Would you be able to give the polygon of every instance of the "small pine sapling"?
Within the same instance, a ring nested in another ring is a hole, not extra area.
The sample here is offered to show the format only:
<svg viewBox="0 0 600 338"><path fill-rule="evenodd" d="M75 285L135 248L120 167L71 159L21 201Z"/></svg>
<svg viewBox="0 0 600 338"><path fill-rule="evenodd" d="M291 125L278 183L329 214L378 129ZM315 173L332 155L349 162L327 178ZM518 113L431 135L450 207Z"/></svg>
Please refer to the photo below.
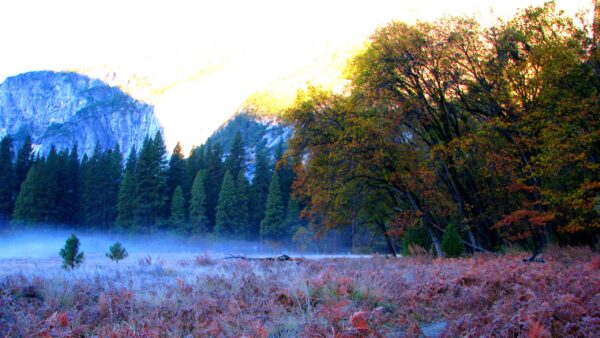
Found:
<svg viewBox="0 0 600 338"><path fill-rule="evenodd" d="M442 250L447 257L458 257L462 255L465 250L464 245L460 236L457 228L455 224L452 223L448 225L443 236L441 246L442 246Z"/></svg>
<svg viewBox="0 0 600 338"><path fill-rule="evenodd" d="M129 255L128 254L125 248L118 242L117 242L113 244L113 245L109 247L109 251L106 255L106 258L107 257L114 261L118 263L118 261L123 259L127 257Z"/></svg>
<svg viewBox="0 0 600 338"><path fill-rule="evenodd" d="M79 251L80 242L78 238L73 233L66 241L65 246L60 251L60 255L63 259L63 268L73 270L79 266L83 261L84 259L84 253Z"/></svg>

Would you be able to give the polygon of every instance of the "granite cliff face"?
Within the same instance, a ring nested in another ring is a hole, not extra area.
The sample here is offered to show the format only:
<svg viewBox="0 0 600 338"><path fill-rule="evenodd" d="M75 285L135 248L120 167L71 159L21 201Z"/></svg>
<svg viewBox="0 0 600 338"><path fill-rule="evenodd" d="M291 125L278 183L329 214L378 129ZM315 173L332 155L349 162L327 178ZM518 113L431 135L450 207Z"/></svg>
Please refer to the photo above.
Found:
<svg viewBox="0 0 600 338"><path fill-rule="evenodd" d="M104 149L111 148L118 144L125 155L134 146L140 148L146 135L152 136L161 129L152 106L134 99L116 87L112 87L99 80L93 79L80 74L67 72L38 71L23 74L8 78L0 85L0 137L9 134L13 136L19 145L28 134L32 137L35 149L41 153L46 153L53 144L60 149L67 148L76 144L80 154L91 154L97 142Z"/></svg>

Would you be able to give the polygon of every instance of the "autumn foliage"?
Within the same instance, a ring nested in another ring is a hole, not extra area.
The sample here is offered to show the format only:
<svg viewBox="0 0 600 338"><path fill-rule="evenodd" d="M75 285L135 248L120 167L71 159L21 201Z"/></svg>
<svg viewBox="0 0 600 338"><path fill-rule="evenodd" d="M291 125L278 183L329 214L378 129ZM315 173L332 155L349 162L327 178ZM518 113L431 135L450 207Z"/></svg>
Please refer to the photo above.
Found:
<svg viewBox="0 0 600 338"><path fill-rule="evenodd" d="M288 111L288 118L296 125L289 155L307 160L297 170L296 193L308 200L305 214L313 223L328 228L368 224L393 238L412 228L423 228L431 239L433 250L441 256L441 240L448 224L456 224L468 252L494 250L515 242L537 252L552 240L562 244L595 244L599 241L600 145L599 118L600 58L589 33L589 25L579 25L549 2L543 6L527 8L508 20L483 29L474 19L455 17L413 24L392 22L373 33L366 49L349 63L347 71L348 85L346 93L334 94L314 87L300 93L295 106Z"/></svg>

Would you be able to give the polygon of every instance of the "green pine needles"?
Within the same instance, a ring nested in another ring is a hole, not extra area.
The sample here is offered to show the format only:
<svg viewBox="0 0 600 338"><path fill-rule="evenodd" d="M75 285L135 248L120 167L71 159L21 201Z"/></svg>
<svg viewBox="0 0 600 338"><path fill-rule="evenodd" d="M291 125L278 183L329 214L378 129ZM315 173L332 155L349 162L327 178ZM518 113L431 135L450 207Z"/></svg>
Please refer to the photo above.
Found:
<svg viewBox="0 0 600 338"><path fill-rule="evenodd" d="M109 247L109 251L106 255L108 258L117 263L125 258L129 256L125 248L118 241L111 246Z"/></svg>
<svg viewBox="0 0 600 338"><path fill-rule="evenodd" d="M73 270L79 266L83 262L84 258L84 253L79 251L80 242L78 238L73 233L66 241L65 246L60 251L60 255L63 259L63 268Z"/></svg>

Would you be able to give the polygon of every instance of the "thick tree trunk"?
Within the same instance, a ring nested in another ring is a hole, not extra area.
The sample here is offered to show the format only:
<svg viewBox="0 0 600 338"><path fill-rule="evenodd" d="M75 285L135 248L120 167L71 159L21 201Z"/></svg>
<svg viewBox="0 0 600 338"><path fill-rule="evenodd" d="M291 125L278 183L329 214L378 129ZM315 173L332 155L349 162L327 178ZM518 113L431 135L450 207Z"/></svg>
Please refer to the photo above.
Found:
<svg viewBox="0 0 600 338"><path fill-rule="evenodd" d="M394 257L397 257L397 253L393 245L391 238L388 233L387 228L384 222L380 220L375 221L382 232L386 241L388 248L390 254L394 255Z"/></svg>
<svg viewBox="0 0 600 338"><path fill-rule="evenodd" d="M593 29L593 43L594 49L596 49L600 48L600 41L599 43L600 35L600 0L593 0L594 2L594 8Z"/></svg>

